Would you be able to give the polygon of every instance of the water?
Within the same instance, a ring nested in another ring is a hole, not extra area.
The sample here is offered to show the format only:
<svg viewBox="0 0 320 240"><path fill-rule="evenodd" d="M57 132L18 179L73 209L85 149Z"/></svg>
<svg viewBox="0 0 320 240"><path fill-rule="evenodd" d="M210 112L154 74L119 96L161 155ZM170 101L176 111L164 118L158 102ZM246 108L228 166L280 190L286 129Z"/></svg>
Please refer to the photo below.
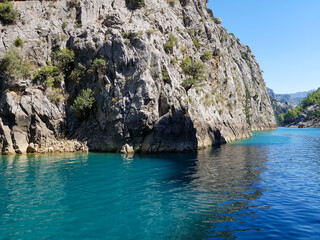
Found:
<svg viewBox="0 0 320 240"><path fill-rule="evenodd" d="M161 154L126 156L115 154L70 154L19 156L4 156L0 158L0 239L148 239L311 239L320 239L320 129L301 129L281 128L275 131L257 132L253 138L190 154Z"/></svg>

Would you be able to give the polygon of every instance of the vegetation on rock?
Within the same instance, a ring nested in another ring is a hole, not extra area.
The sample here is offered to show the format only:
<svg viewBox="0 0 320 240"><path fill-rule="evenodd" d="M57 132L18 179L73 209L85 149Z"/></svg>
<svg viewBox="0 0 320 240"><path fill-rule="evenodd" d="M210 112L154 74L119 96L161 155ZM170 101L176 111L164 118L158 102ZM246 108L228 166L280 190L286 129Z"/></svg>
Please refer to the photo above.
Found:
<svg viewBox="0 0 320 240"><path fill-rule="evenodd" d="M8 77L15 79L30 78L35 68L34 66L26 57L19 53L19 50L15 47L11 47L5 54L1 62L0 63L0 70L4 72Z"/></svg>
<svg viewBox="0 0 320 240"><path fill-rule="evenodd" d="M283 118L283 122L286 123L290 123L295 121L298 117L301 112L299 111L301 110L299 110L295 108L296 109L287 110L289 111L285 114L284 114Z"/></svg>
<svg viewBox="0 0 320 240"><path fill-rule="evenodd" d="M170 82L171 80L171 79L168 72L166 68L163 68L161 69L163 81L166 82Z"/></svg>
<svg viewBox="0 0 320 240"><path fill-rule="evenodd" d="M59 48L54 51L53 50L51 57L52 57L53 65L57 67L61 70L65 72L69 72L71 70L75 57L74 51L67 48L61 49Z"/></svg>
<svg viewBox="0 0 320 240"><path fill-rule="evenodd" d="M320 121L320 88L317 89L317 90L311 93L309 93L307 97L295 108L290 110L285 114L283 116L284 124L291 124L298 120L298 118L300 114L304 114L306 115L305 119L307 120L314 121Z"/></svg>
<svg viewBox="0 0 320 240"><path fill-rule="evenodd" d="M82 119L83 119L89 115L90 111L92 108L95 101L94 94L92 90L90 89L85 89L87 90L82 90L76 99L71 107L71 111L74 113L77 118Z"/></svg>
<svg viewBox="0 0 320 240"><path fill-rule="evenodd" d="M39 70L35 75L33 78L33 82L36 83L46 83L46 86L49 87L60 87L61 82L62 82L64 77L59 68L55 66L47 65Z"/></svg>
<svg viewBox="0 0 320 240"><path fill-rule="evenodd" d="M182 60L181 65L182 69L185 74L189 76L189 77L182 82L182 84L186 90L187 91L194 86L198 85L200 83L206 79L205 68L205 67L202 61L200 60L194 60L190 57L187 57Z"/></svg>
<svg viewBox="0 0 320 240"><path fill-rule="evenodd" d="M23 46L23 42L21 38L18 37L15 41L14 44L16 47L22 47Z"/></svg>
<svg viewBox="0 0 320 240"><path fill-rule="evenodd" d="M209 50L205 51L201 57L200 57L202 61L207 61L213 58L213 54L212 51L207 51Z"/></svg>
<svg viewBox="0 0 320 240"><path fill-rule="evenodd" d="M94 72L100 74L104 73L105 72L107 68L107 64L105 60L100 58L96 58L92 63L89 68L89 69L90 72Z"/></svg>
<svg viewBox="0 0 320 240"><path fill-rule="evenodd" d="M197 49L199 50L201 46L199 39L196 37L193 41L194 44Z"/></svg>
<svg viewBox="0 0 320 240"><path fill-rule="evenodd" d="M4 1L5 2L0 2L0 22L2 22L4 24L11 24L15 22L19 14L17 10L14 8L14 4L12 2Z"/></svg>
<svg viewBox="0 0 320 240"><path fill-rule="evenodd" d="M320 89L319 87L316 91L309 94L308 94L307 98L306 98L302 101L300 105L302 109L303 110L310 106L315 105L319 105L320 103Z"/></svg>
<svg viewBox="0 0 320 240"><path fill-rule="evenodd" d="M178 42L175 36L171 33L169 35L169 40L165 43L164 48L165 52L168 53L173 53L173 49L177 44Z"/></svg>
<svg viewBox="0 0 320 240"><path fill-rule="evenodd" d="M68 79L72 81L74 84L78 85L81 79L85 74L86 73L86 69L83 65L79 64L78 63L78 68L76 68L73 70L71 72Z"/></svg>

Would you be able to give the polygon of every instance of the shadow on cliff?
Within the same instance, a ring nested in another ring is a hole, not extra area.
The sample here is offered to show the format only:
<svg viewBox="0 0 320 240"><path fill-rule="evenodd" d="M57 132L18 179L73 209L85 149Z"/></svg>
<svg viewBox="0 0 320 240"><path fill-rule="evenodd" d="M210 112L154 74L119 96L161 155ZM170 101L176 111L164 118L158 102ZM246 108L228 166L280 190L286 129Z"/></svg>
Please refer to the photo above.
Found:
<svg viewBox="0 0 320 240"><path fill-rule="evenodd" d="M153 128L146 136L142 145L141 152L188 152L197 150L198 142L196 135L197 131L195 127L191 118L182 111L173 111L168 113L161 117L159 121L155 124Z"/></svg>

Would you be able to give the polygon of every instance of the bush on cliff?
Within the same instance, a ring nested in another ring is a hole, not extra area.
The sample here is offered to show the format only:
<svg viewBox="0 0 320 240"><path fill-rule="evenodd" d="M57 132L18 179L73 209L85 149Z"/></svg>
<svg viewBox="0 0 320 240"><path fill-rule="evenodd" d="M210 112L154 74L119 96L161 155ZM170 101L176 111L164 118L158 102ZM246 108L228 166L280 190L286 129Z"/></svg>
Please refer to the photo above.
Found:
<svg viewBox="0 0 320 240"><path fill-rule="evenodd" d="M96 60L95 58L89 68L89 71L92 72L100 74L103 74L107 69L107 63L104 59L98 58L96 58Z"/></svg>
<svg viewBox="0 0 320 240"><path fill-rule="evenodd" d="M202 61L207 61L213 58L213 52L211 51L205 51L201 57L200 57Z"/></svg>
<svg viewBox="0 0 320 240"><path fill-rule="evenodd" d="M71 107L71 111L74 113L77 118L82 119L86 118L89 115L90 111L92 108L95 101L94 94L92 90L90 89L85 89L87 90L82 90L76 99Z"/></svg>
<svg viewBox="0 0 320 240"><path fill-rule="evenodd" d="M53 63L53 65L57 67L61 70L66 73L70 71L73 65L72 65L74 61L75 57L74 51L67 48L63 49L57 48L59 49L54 50L51 55Z"/></svg>
<svg viewBox="0 0 320 240"><path fill-rule="evenodd" d="M288 111L284 116L284 123L286 123L286 124L294 122L298 117L301 112L297 109L292 109Z"/></svg>
<svg viewBox="0 0 320 240"><path fill-rule="evenodd" d="M58 67L57 67L49 65L46 66L41 68L33 78L33 82L36 83L46 83L47 87L56 87L56 88L60 87L61 83L62 82L64 77L62 73L60 71Z"/></svg>
<svg viewBox="0 0 320 240"><path fill-rule="evenodd" d="M185 74L189 76L189 77L182 82L182 84L186 90L187 91L192 87L197 85L206 79L205 68L205 67L201 60L194 60L190 57L187 57L182 60L181 65L182 69Z"/></svg>
<svg viewBox="0 0 320 240"><path fill-rule="evenodd" d="M19 14L17 10L15 9L13 4L12 2L4 1L5 2L0 2L0 21L4 24L11 24L15 22Z"/></svg>
<svg viewBox="0 0 320 240"><path fill-rule="evenodd" d="M173 48L176 46L178 42L175 36L171 33L169 35L169 39L164 45L164 49L166 53L173 53Z"/></svg>
<svg viewBox="0 0 320 240"><path fill-rule="evenodd" d="M22 47L23 45L23 40L22 39L18 37L14 42L14 45L17 47Z"/></svg>
<svg viewBox="0 0 320 240"><path fill-rule="evenodd" d="M11 78L16 80L26 78L30 78L35 68L33 64L24 56L20 54L18 49L15 47L11 47L5 54L1 62L0 63L0 71L4 72L7 76Z"/></svg>

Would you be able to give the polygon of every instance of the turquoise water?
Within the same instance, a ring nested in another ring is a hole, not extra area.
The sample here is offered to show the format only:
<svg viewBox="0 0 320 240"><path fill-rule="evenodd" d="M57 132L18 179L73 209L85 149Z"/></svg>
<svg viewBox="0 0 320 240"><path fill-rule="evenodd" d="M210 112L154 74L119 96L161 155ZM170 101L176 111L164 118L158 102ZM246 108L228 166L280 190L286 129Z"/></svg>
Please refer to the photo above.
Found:
<svg viewBox="0 0 320 240"><path fill-rule="evenodd" d="M0 158L0 239L161 239L320 239L320 129L303 129L281 128L275 131L256 132L253 138L190 154L161 154L126 156L118 154L70 154L19 156L4 156Z"/></svg>

